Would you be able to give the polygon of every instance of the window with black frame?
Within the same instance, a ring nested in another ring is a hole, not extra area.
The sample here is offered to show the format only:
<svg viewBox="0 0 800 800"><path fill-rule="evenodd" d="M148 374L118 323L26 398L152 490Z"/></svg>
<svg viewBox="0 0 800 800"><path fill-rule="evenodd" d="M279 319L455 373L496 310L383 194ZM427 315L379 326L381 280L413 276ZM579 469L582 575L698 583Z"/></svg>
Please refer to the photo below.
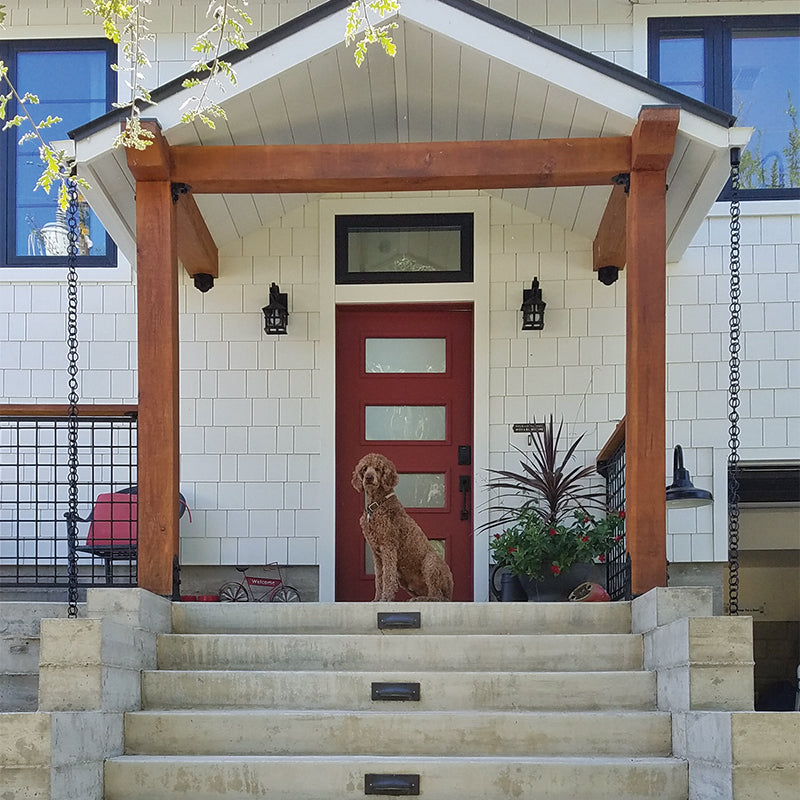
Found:
<svg viewBox="0 0 800 800"><path fill-rule="evenodd" d="M390 283L470 282L473 277L473 215L469 213L442 213L438 214L404 214L338 215L335 220L336 282L340 284L369 283L373 284Z"/></svg>
<svg viewBox="0 0 800 800"><path fill-rule="evenodd" d="M58 117L61 121L41 131L43 139L49 143L67 140L69 131L109 111L116 96L116 73L110 68L116 57L116 46L104 39L85 40L32 40L0 42L0 58L8 69L8 75L22 97L27 93L38 97L38 103L26 103L26 109L37 123L49 116ZM21 127L8 129L0 139L1 155L4 168L1 173L0 214L3 223L2 264L6 266L48 267L66 264L68 243L65 211L60 210L55 186L49 193L36 186L44 168L39 155L40 140L34 138L20 143L21 136L31 131L30 125L23 123ZM79 266L112 266L116 264L116 250L112 241L83 196L79 194L78 240ZM6 120L24 112L12 98L6 109Z"/></svg>
<svg viewBox="0 0 800 800"><path fill-rule="evenodd" d="M741 157L741 199L784 199L800 197L800 32L800 15L770 15L763 16L680 17L649 20L648 76L669 87L735 115L739 126L753 127L755 131Z"/></svg>

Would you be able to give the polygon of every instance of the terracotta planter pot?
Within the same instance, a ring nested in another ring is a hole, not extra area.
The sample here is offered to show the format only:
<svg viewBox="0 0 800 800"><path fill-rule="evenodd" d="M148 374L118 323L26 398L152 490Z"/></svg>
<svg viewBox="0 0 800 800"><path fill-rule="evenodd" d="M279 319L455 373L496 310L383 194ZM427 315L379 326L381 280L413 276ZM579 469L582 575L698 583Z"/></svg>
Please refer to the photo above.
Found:
<svg viewBox="0 0 800 800"><path fill-rule="evenodd" d="M571 592L579 585L585 582L604 584L606 579L606 568L605 564L579 563L574 565L558 576L548 576L540 580L535 580L525 576L520 576L520 581L527 594L529 602L560 602L568 600Z"/></svg>
<svg viewBox="0 0 800 800"><path fill-rule="evenodd" d="M606 602L610 601L610 596L604 587L600 583L584 582L574 589L569 595L568 600L572 602Z"/></svg>

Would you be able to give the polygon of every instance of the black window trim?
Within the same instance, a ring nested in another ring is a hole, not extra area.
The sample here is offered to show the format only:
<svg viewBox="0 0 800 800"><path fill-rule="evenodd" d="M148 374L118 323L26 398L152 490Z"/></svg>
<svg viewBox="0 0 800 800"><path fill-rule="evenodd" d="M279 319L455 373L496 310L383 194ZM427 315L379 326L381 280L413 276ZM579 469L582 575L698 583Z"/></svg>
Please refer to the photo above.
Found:
<svg viewBox="0 0 800 800"><path fill-rule="evenodd" d="M3 176L0 180L0 223L3 227L0 249L0 268L46 269L67 266L67 256L33 256L16 254L16 228L14 219L16 171L15 144L25 131L21 128L7 130L0 141L0 161L3 165ZM107 60L106 89L107 106L110 110L117 97L117 72L110 68L117 60L117 46L105 37L90 38L44 39L17 39L0 41L0 58L8 68L10 76L14 79L17 54L25 52L105 51ZM114 268L118 266L117 247L106 230L106 254L100 255L78 256L77 263L80 268ZM13 99L8 104L6 119L17 114L16 103ZM51 191L51 196L57 190L55 186Z"/></svg>
<svg viewBox="0 0 800 800"><path fill-rule="evenodd" d="M474 214L470 212L454 212L450 213L387 213L365 214L336 214L335 219L335 280L337 285L368 284L394 284L472 282L474 275ZM446 227L450 228L457 227L460 232L460 267L456 270L429 272L348 272L348 234L353 228L398 229L410 227L422 230Z"/></svg>
<svg viewBox="0 0 800 800"><path fill-rule="evenodd" d="M800 28L800 14L766 15L741 15L654 17L648 18L648 40L647 61L648 77L659 82L659 46L663 34L702 34L706 48L705 71L706 102L732 114L732 82L731 31L737 29L770 29L792 27ZM781 188L741 189L739 195L742 200L787 200L800 198L800 187ZM719 196L718 201L729 201L731 196L731 188L729 180ZM722 102L716 102L719 97Z"/></svg>

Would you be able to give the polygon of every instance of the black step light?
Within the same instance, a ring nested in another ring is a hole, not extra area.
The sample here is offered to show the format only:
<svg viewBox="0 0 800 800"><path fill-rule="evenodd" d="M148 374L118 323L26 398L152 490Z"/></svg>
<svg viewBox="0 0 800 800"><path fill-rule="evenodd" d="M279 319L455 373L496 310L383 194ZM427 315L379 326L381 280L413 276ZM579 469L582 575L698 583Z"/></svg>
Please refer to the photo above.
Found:
<svg viewBox="0 0 800 800"><path fill-rule="evenodd" d="M542 299L542 294L539 284L538 277L534 277L530 289L523 289L523 301L520 309L522 314L522 330L542 330L544 326L544 315L546 304Z"/></svg>
<svg viewBox="0 0 800 800"><path fill-rule="evenodd" d="M287 293L281 293L278 285L273 282L270 287L269 292L269 300L268 305L263 308L265 324L264 329L267 334L272 335L278 335L287 334L287 328L289 312L288 311L288 297Z"/></svg>
<svg viewBox="0 0 800 800"><path fill-rule="evenodd" d="M666 503L669 508L694 508L710 504L714 501L712 495L709 491L694 487L689 472L684 468L683 455L681 445L676 445L674 449L674 467L672 484L666 488Z"/></svg>

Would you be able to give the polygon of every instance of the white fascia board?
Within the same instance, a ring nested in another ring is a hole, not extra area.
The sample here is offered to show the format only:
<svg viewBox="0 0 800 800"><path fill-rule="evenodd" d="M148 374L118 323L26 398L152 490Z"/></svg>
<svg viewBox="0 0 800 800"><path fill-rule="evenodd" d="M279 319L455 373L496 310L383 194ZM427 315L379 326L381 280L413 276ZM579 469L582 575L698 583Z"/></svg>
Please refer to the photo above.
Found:
<svg viewBox="0 0 800 800"><path fill-rule="evenodd" d="M586 65L522 40L518 37L434 0L403 0L401 15L429 30L440 33L454 40L579 96L586 98L628 118L633 128L643 105L664 105L663 101L635 87L627 85ZM727 144L727 128L681 109L680 130L693 138L718 147Z"/></svg>
<svg viewBox="0 0 800 800"><path fill-rule="evenodd" d="M746 146L753 132L753 128L736 127L728 129L728 140L726 146L713 149L706 169L697 182L694 193L686 204L676 225L667 236L667 262L679 261L695 236L702 222L709 214L730 174L730 148Z"/></svg>
<svg viewBox="0 0 800 800"><path fill-rule="evenodd" d="M101 173L93 163L85 163L80 165L79 174L86 179L90 188L82 188L82 193L120 251L130 264L135 265L136 249L135 232L131 228L121 210L113 203L112 196L101 178Z"/></svg>
<svg viewBox="0 0 800 800"><path fill-rule="evenodd" d="M77 141L75 141L75 155L76 161L79 165L88 163L103 154L108 152L114 148L114 142L119 134L121 129L118 122Z"/></svg>

